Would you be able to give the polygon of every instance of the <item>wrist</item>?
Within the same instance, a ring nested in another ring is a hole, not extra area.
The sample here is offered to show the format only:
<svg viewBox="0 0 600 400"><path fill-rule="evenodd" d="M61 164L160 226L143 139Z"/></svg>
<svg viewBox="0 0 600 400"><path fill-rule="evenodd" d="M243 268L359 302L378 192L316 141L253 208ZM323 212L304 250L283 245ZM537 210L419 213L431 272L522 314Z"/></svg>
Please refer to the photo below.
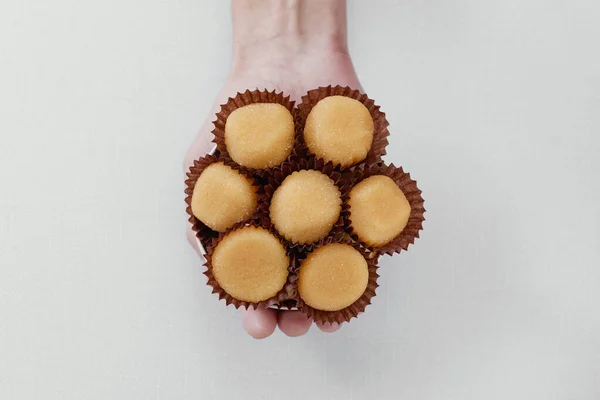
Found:
<svg viewBox="0 0 600 400"><path fill-rule="evenodd" d="M233 36L233 66L247 64L286 61L296 58L325 54L347 54L346 23L346 0L293 0L289 1L277 0L232 0Z"/></svg>

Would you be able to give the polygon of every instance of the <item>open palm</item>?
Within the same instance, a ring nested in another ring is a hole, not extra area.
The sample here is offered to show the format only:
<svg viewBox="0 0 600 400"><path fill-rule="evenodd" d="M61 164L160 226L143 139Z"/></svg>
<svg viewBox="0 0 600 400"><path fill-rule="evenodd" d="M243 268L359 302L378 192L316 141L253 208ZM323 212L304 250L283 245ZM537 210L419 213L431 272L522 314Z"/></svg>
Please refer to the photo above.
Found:
<svg viewBox="0 0 600 400"><path fill-rule="evenodd" d="M282 91L297 103L308 90L321 86L334 85L349 86L353 88L361 88L350 58L346 50L326 49L302 51L284 46L278 47L276 42L268 51L258 49L252 58L235 63L225 85L217 97L207 119L186 155L184 163L186 172L194 160L204 156L212 147L212 121L215 115L228 98L248 89L262 89ZM250 335L256 338L264 338L271 335L277 326L288 336L300 336L308 331L312 323L305 315L295 311L279 311L271 309L250 310L244 312L244 327ZM188 229L187 236L194 249L198 250L196 239L192 230ZM340 328L336 325L326 325L318 324L319 328L326 332L332 332Z"/></svg>

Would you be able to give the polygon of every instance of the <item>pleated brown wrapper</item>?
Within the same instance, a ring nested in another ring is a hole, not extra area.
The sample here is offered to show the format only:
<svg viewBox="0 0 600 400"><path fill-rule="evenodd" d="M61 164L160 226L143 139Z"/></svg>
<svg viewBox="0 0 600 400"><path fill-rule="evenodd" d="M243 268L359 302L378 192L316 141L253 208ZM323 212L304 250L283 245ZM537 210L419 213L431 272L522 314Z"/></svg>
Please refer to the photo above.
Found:
<svg viewBox="0 0 600 400"><path fill-rule="evenodd" d="M261 103L275 103L280 104L289 110L296 124L297 116L297 110L294 106L295 102L290 100L290 95L284 96L283 92L277 93L275 91L259 90L257 89L252 91L248 90L242 93L238 93L235 97L229 98L227 102L221 105L221 109L216 115L216 119L213 123L214 127L213 132L213 141L217 146L217 152L223 157L230 158L225 142L225 128L227 119L231 113L237 109L250 104ZM297 137L298 133L295 128L294 149L293 147L292 152L299 142Z"/></svg>
<svg viewBox="0 0 600 400"><path fill-rule="evenodd" d="M351 213L348 218L348 224L351 237L369 252L373 252L379 255L388 254L399 253L403 250L407 250L409 246L414 243L415 239L419 237L419 231L423 230L424 212L426 211L424 207L424 200L421 195L421 191L417 186L417 182L411 178L409 173L404 172L403 168L394 166L394 164L387 165L383 163L372 165L364 165L358 167L353 171L347 173L352 174L354 185L371 176L376 175L384 175L392 179L397 185L406 197L411 207L409 218L406 226L400 234L387 244L380 246L371 246L362 241L352 229L352 218Z"/></svg>
<svg viewBox="0 0 600 400"><path fill-rule="evenodd" d="M309 91L302 97L302 101L297 107L298 110L296 120L296 137L301 148L298 152L310 153L304 141L304 127L308 116L313 107L321 100L330 96L343 96L352 98L362 103L369 110L374 123L374 128L373 141L371 147L365 159L350 166L344 169L365 163L368 164L379 162L386 153L389 133L388 128L389 124L384 113L380 110L380 106L376 105L374 100L370 99L367 95L349 87L338 86L333 86L321 87ZM342 169L340 165L336 165L336 169Z"/></svg>
<svg viewBox="0 0 600 400"><path fill-rule="evenodd" d="M337 311L325 311L316 309L306 304L302 299L296 288L296 299L298 309L316 322L339 323L348 322L353 318L365 311L366 307L370 304L372 299L376 294L376 290L378 286L377 279L379 276L377 272L378 266L378 257L371 258L364 248L352 241L347 239L330 237L314 249L332 243L342 243L350 245L360 252L367 262L369 273L367 287L361 297L348 307ZM302 263L309 254L303 254L293 260L293 269L297 275Z"/></svg>
<svg viewBox="0 0 600 400"><path fill-rule="evenodd" d="M325 163L322 159L318 159L314 156L303 158L294 153L285 161L279 166L269 170L263 170L256 173L258 179L264 183L263 192L262 196L259 200L259 204L258 208L260 217L265 219L270 222L269 209L273 195L276 190L288 176L295 172L303 170L316 170L328 176L335 184L340 191L342 203L341 208L340 215L327 236L314 243L306 244L295 243L284 237L288 250L301 253L312 250L313 248L322 244L330 237L338 238L343 236L349 213L348 199L352 183L345 178L348 176L336 170L331 162Z"/></svg>
<svg viewBox="0 0 600 400"><path fill-rule="evenodd" d="M207 285L212 286L212 294L217 294L220 300L224 299L227 305L233 304L236 309L240 307L247 308L262 309L270 307L284 309L296 306L297 290L297 281L298 277L294 267L298 256L294 252L286 251L290 259L290 263L288 267L288 275L287 280L282 289L274 296L266 300L257 303L244 301L234 298L222 289L212 272L212 255L217 245L226 235L235 230L248 226L262 227L267 230L280 240L281 244L285 246L284 242L267 221L263 220L254 220L243 223L236 224L236 225L212 240L212 244L207 250L205 265L207 269L204 274L208 279Z"/></svg>
<svg viewBox="0 0 600 400"><path fill-rule="evenodd" d="M240 166L231 160L221 156L211 155L207 155L195 161L186 174L187 178L185 181L186 186L185 191L186 196L185 201L187 205L186 211L189 216L188 221L192 224L192 229L206 251L212 246L213 240L219 236L219 232L213 230L207 226L201 221L193 215L191 206L192 196L196 182L203 171L210 165L217 162L221 162L239 172L255 184L258 201L264 196L262 185L255 179L250 171ZM257 209L249 220L257 218Z"/></svg>

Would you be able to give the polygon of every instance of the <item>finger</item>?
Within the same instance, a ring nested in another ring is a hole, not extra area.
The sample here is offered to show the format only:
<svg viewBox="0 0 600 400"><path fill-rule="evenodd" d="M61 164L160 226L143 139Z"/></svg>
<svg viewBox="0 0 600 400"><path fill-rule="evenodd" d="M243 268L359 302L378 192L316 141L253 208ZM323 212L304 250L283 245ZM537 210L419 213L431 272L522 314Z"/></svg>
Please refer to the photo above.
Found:
<svg viewBox="0 0 600 400"><path fill-rule="evenodd" d="M244 310L243 321L243 326L249 335L256 339L262 339L271 335L274 331L277 324L277 318L276 311L272 309L259 309L257 310L250 309Z"/></svg>
<svg viewBox="0 0 600 400"><path fill-rule="evenodd" d="M194 141L185 156L183 165L184 173L188 172L190 166L193 165L194 161L199 159L203 157L207 154L211 152L215 145L210 142L210 136L204 133L200 133Z"/></svg>
<svg viewBox="0 0 600 400"><path fill-rule="evenodd" d="M312 323L312 319L308 318L305 314L297 311L283 311L279 313L278 323L279 329L286 335L291 337L295 337L303 335L309 330Z"/></svg>
<svg viewBox="0 0 600 400"><path fill-rule="evenodd" d="M184 161L183 165L184 169L184 174L188 172L190 166L193 165L194 161L199 159L209 153L216 146L212 141L211 128L212 124L207 121L198 133L184 157Z"/></svg>
<svg viewBox="0 0 600 400"><path fill-rule="evenodd" d="M331 333L336 331L340 329L341 325L337 323L321 322L316 322L317 327L322 331L327 333Z"/></svg>
<svg viewBox="0 0 600 400"><path fill-rule="evenodd" d="M194 231L189 227L188 227L186 231L186 237L189 243L194 250L198 255L199 256L203 258L203 255L198 245L198 241Z"/></svg>

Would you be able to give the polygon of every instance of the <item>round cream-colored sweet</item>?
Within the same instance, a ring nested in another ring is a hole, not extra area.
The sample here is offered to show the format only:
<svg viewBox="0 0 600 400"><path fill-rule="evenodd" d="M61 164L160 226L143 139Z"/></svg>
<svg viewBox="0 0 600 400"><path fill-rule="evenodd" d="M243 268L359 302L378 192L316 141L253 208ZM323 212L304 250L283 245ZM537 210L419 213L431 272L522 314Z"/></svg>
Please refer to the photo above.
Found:
<svg viewBox="0 0 600 400"><path fill-rule="evenodd" d="M292 115L288 109L281 104L271 103L257 103L244 106L237 109L228 116L225 127L225 144L230 157L239 164L254 169L264 169L276 166L283 162L291 153L294 143L294 123Z"/></svg>
<svg viewBox="0 0 600 400"><path fill-rule="evenodd" d="M315 242L328 235L340 215L342 202L340 191L332 180L321 172L313 170L303 170L290 174L275 191L272 198L269 211L271 220L278 232L287 239L295 243L306 244Z"/></svg>
<svg viewBox="0 0 600 400"><path fill-rule="evenodd" d="M220 287L232 297L239 300L255 303L266 300L276 295L285 285L288 274L289 260L284 247L278 239L264 228L247 226L228 233L217 245L212 256L212 272Z"/></svg>
<svg viewBox="0 0 600 400"><path fill-rule="evenodd" d="M326 311L336 311L348 307L361 297L367 288L369 275L367 262L360 252L346 244L332 243L316 249L301 263L298 275L298 288L300 296L306 304L316 309Z"/></svg>
<svg viewBox="0 0 600 400"><path fill-rule="evenodd" d="M304 140L310 152L327 161L332 161L335 165L339 164L343 167L348 167L364 160L371 148L374 132L374 123L370 112L360 101L344 96L330 96L319 101L311 110L306 121L304 131Z"/></svg>
<svg viewBox="0 0 600 400"><path fill-rule="evenodd" d="M371 246L381 246L388 243L398 236L407 225L411 210L410 205L405 195L391 178L383 175L374 175L363 180L352 188L349 201L350 211L350 218L353 231L358 235L359 239Z"/></svg>
<svg viewBox="0 0 600 400"><path fill-rule="evenodd" d="M257 208L257 193L252 181L232 168L220 162L207 166L199 177L194 187L191 203L192 214L210 228L219 232L223 232L235 224L250 218Z"/></svg>

